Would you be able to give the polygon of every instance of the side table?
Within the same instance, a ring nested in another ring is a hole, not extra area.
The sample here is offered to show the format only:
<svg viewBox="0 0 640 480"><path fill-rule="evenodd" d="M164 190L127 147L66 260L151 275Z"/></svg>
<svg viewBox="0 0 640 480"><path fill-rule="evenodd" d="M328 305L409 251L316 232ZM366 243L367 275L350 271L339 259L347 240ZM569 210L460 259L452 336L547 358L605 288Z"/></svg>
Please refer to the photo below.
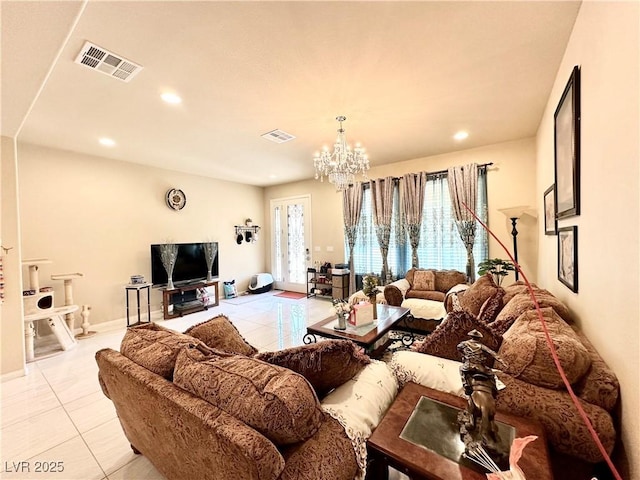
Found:
<svg viewBox="0 0 640 480"><path fill-rule="evenodd" d="M127 323L127 327L139 325L143 323L151 323L150 312L150 291L151 283L145 283L143 284L129 284L125 285L126 295L126 305ZM130 313L129 292L134 291L136 292L137 311L137 322L132 324L130 322ZM142 290L146 290L147 294L147 321L142 323L141 316L140 293L141 289Z"/></svg>
<svg viewBox="0 0 640 480"><path fill-rule="evenodd" d="M421 427L435 440L434 444L444 445L446 451L440 453L421 444L417 444L402 437L405 427L422 397L434 402L458 409L465 409L467 401L463 398L408 382L396 398L378 426L367 441L368 460L367 473L367 480L387 479L389 466L406 474L412 479L447 480L486 480L486 475L481 467L473 465L464 465L464 461L451 460L451 453L463 451L464 446L455 430L457 425L453 426L452 432L446 432L439 428ZM495 417L497 422L501 422L515 429L515 437L523 437L536 434L537 439L525 448L519 464L528 479L553 480L546 439L541 425L532 420L498 412ZM423 419L427 425L431 417Z"/></svg>

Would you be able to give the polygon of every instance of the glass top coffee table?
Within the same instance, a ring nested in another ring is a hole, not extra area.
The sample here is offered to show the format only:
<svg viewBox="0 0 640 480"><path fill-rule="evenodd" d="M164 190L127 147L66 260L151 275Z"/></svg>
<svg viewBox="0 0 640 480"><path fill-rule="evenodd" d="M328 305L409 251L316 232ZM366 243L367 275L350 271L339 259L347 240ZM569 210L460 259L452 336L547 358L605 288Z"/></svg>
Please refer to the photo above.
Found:
<svg viewBox="0 0 640 480"><path fill-rule="evenodd" d="M315 343L318 336L329 338L350 340L363 347L368 355L373 357L380 356L391 342L388 335L389 330L409 313L409 309L401 307L397 307L380 304L376 304L378 320L374 320L373 324L364 325L359 327L354 327L347 325L347 330L335 330L334 327L338 321L335 315L327 318L308 327L307 332L302 339L305 344Z"/></svg>

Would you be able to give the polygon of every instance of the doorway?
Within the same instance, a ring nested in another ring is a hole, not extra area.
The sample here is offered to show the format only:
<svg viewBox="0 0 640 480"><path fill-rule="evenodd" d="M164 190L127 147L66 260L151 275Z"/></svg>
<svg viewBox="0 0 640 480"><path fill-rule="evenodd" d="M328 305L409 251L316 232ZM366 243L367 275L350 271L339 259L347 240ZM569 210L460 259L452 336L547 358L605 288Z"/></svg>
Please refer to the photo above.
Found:
<svg viewBox="0 0 640 480"><path fill-rule="evenodd" d="M276 289L306 293L307 269L311 260L311 199L309 194L304 196L293 197L271 200L270 205L271 215L272 249L271 253L272 269Z"/></svg>

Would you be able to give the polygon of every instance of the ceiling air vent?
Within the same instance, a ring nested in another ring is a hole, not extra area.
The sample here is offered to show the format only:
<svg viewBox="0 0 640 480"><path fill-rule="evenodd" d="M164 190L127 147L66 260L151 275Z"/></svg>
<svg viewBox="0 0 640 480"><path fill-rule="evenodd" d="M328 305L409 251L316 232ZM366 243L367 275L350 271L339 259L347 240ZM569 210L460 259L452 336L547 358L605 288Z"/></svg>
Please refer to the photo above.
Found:
<svg viewBox="0 0 640 480"><path fill-rule="evenodd" d="M296 137L281 130L277 129L270 132L263 134L262 137L267 139L276 143L283 143L287 142L296 138Z"/></svg>
<svg viewBox="0 0 640 480"><path fill-rule="evenodd" d="M100 72L128 83L143 67L114 53L110 52L103 48L86 41L75 61L75 63L81 64Z"/></svg>

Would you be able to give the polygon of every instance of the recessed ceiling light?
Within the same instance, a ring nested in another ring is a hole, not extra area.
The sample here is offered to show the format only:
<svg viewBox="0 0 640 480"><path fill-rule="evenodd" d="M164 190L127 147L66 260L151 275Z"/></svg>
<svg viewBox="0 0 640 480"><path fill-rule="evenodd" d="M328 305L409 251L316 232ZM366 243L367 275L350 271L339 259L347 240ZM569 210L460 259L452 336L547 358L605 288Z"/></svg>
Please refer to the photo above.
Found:
<svg viewBox="0 0 640 480"><path fill-rule="evenodd" d="M113 139L105 137L99 139L99 143L104 146L111 147L115 146L117 144L116 143Z"/></svg>
<svg viewBox="0 0 640 480"><path fill-rule="evenodd" d="M465 139L470 135L465 131L459 131L452 137L456 140L460 141Z"/></svg>
<svg viewBox="0 0 640 480"><path fill-rule="evenodd" d="M182 101L181 97L174 93L168 92L166 92L160 95L163 101L170 104L180 104Z"/></svg>

